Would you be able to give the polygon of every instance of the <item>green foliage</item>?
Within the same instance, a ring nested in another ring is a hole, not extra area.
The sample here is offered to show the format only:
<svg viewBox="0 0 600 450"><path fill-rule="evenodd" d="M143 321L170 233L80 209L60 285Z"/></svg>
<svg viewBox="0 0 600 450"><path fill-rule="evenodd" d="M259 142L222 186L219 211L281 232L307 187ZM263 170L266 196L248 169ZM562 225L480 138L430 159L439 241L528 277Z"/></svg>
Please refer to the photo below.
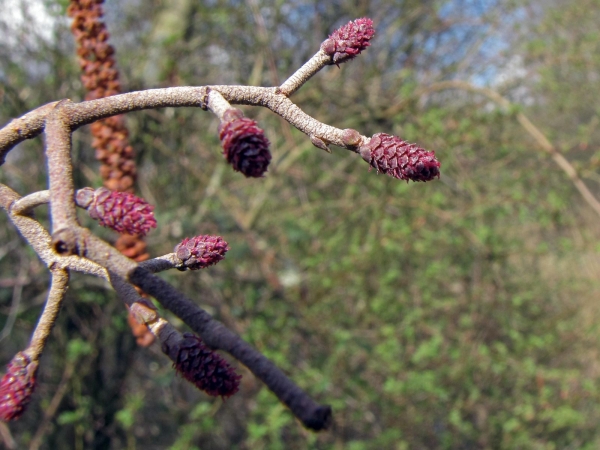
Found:
<svg viewBox="0 0 600 450"><path fill-rule="evenodd" d="M247 180L223 166L214 119L201 110L169 110L130 114L127 120L140 165L140 194L155 204L160 228L147 239L154 256L167 252L184 236L219 232L232 247L221 264L199 274L169 273L164 276L268 356L305 389L334 408L335 428L317 435L306 432L264 387L245 371L241 393L227 400L209 399L175 375L168 360L155 349L136 349L125 322L124 310L103 284L76 277L41 368L40 388L26 416L10 430L24 448L29 442L53 393L64 379L68 385L41 448L97 448L248 449L427 448L528 449L597 448L599 409L597 271L599 256L597 218L588 211L566 176L537 147L515 120L516 113L526 113L573 160L580 161L591 187L596 181L594 155L583 148L598 148L597 105L591 100L599 86L590 79L597 68L597 0L554 8L544 3L536 20L518 22L521 2L506 2L479 13L483 27L472 27L472 1L402 1L355 5L348 2L262 2L259 9L266 27L262 36L251 7L227 2L132 2L106 6L123 81L129 90L173 84L240 83L273 84L273 77L285 77L314 52L323 38L336 26L363 14L374 17L379 35L366 53L345 67L324 69L292 98L318 119L341 128L353 127L365 134L388 131L435 152L442 162L442 179L425 184L405 184L371 171L358 156L335 148L331 156L311 147L305 137L265 111L246 108L244 112L258 120L272 142L274 160L266 179ZM26 64L15 51L0 50L1 122L55 98L81 96L68 29L59 22L55 32L58 39L32 51ZM507 16L524 37L524 64L540 76L514 82L515 94L522 88L535 100L505 112L465 93L428 93L425 83L452 75L467 77L498 61L469 59L487 52L476 47L487 39L487 26ZM0 258L3 279L29 274L16 324L2 347L3 362L25 346L48 284L45 270L8 226L0 226L0 242L11 252ZM22 193L45 187L39 140L21 145L0 172L0 179ZM79 186L99 183L85 130L74 137ZM15 288L0 288L0 324L6 322ZM34 71L35 61L47 63L47 72Z"/></svg>

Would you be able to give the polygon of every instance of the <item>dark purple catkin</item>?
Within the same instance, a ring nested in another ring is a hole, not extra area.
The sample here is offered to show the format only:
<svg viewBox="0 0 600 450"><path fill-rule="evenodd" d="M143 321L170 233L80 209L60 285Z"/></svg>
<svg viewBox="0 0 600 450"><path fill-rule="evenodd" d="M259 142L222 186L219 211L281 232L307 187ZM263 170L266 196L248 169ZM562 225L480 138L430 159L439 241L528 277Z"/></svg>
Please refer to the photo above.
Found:
<svg viewBox="0 0 600 450"><path fill-rule="evenodd" d="M95 190L87 189L83 189L79 191L77 199L80 206L87 208L90 217L98 221L102 226L111 228L121 233L127 233L131 235L146 235L152 228L156 228L157 224L153 214L154 206L150 204L143 199L129 193L114 191L104 188L100 188Z"/></svg>
<svg viewBox="0 0 600 450"><path fill-rule="evenodd" d="M354 58L370 45L370 41L373 37L375 32L371 18L362 18L350 22L336 30L321 45L321 50L332 57L333 63L338 64Z"/></svg>
<svg viewBox="0 0 600 450"><path fill-rule="evenodd" d="M262 129L258 127L256 121L243 117L242 111L232 108L225 112L223 119L219 126L219 136L224 151L224 155L227 160L232 166L234 170L242 173L247 177L262 177L267 170L271 157L269 149L270 144Z"/></svg>
<svg viewBox="0 0 600 450"><path fill-rule="evenodd" d="M419 147L415 144L410 144L402 140L398 137L379 132L372 137L369 143L360 147L360 153L363 158L367 162L378 171L388 175L402 180L423 181L428 181L440 176L440 164L435 157L435 153L431 151L427 151Z"/></svg>
<svg viewBox="0 0 600 450"><path fill-rule="evenodd" d="M200 338L190 333L185 333L177 348L177 358L174 364L175 368L184 378L209 395L214 396L220 396L224 398L234 395L239 389L239 385L241 376L236 373L234 368L224 359L205 345Z"/></svg>
<svg viewBox="0 0 600 450"><path fill-rule="evenodd" d="M35 387L36 381L35 377L38 365L37 362L32 362L24 353L18 352L8 365L7 372L2 378L0 382L0 420L5 421L10 421L18 419L23 413L30 400Z"/></svg>
<svg viewBox="0 0 600 450"><path fill-rule="evenodd" d="M182 271L186 268L193 270L202 269L217 263L223 259L225 254L229 249L227 242L220 236L201 235L195 237L182 239L184 240L175 247L174 251L179 259L183 261L183 266Z"/></svg>

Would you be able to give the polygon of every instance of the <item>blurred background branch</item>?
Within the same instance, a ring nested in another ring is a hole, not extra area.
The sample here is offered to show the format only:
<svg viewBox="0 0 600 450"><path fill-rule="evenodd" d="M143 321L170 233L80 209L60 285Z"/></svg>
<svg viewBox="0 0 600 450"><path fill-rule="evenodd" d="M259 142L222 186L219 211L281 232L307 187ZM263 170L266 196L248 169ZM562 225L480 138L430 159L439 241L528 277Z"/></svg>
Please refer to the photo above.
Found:
<svg viewBox="0 0 600 450"><path fill-rule="evenodd" d="M516 118L519 123L535 140L540 147L551 156L556 163L565 173L579 192L583 198L596 213L600 216L600 203L579 177L576 170L573 166L552 144L540 129L534 125L528 117L521 112L516 112ZM509 111L511 107L515 106L503 96L491 89L475 86L467 82L459 81L446 81L433 84L427 87L426 92L430 92L447 89L461 89L470 92L482 94Z"/></svg>

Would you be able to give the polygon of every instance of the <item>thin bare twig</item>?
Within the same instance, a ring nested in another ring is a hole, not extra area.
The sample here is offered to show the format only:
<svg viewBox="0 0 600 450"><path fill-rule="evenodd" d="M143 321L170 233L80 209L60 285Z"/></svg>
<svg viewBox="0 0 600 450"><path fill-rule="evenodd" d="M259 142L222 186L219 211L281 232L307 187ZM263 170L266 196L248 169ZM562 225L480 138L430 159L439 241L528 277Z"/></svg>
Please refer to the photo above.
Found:
<svg viewBox="0 0 600 450"><path fill-rule="evenodd" d="M77 235L76 230L79 226L77 219L75 200L75 191L72 172L71 151L71 132L64 109L71 101L65 100L58 103L49 115L46 121L45 131L46 139L46 152L51 202L52 244L54 249L60 254L69 255L78 253L79 244L74 237Z"/></svg>
<svg viewBox="0 0 600 450"><path fill-rule="evenodd" d="M207 104L209 109L221 120L223 119L223 116L226 111L231 108L231 104L226 100L223 97L219 92L215 91L210 91L207 97Z"/></svg>
<svg viewBox="0 0 600 450"><path fill-rule="evenodd" d="M31 361L35 361L39 360L60 311L61 306L68 287L69 275L68 270L62 269L55 269L51 271L51 285L47 300L44 309L36 327L29 346L24 352L29 357Z"/></svg>
<svg viewBox="0 0 600 450"><path fill-rule="evenodd" d="M50 199L50 191L48 190L41 191L35 192L21 198L13 203L11 210L13 214L22 215L27 215L34 209L42 205L49 203Z"/></svg>
<svg viewBox="0 0 600 450"><path fill-rule="evenodd" d="M0 130L0 165L4 164L7 151L19 143L37 136L43 132L44 127L44 123L48 114L55 106L59 102L53 102L42 106L24 115L9 122L4 128Z"/></svg>
<svg viewBox="0 0 600 450"><path fill-rule="evenodd" d="M312 57L299 69L293 74L279 87L279 91L284 95L288 97L292 95L296 91L313 76L319 71L327 65L331 64L331 56L327 55L323 50L320 50Z"/></svg>
<svg viewBox="0 0 600 450"><path fill-rule="evenodd" d="M283 118L289 123L310 137L315 137L325 142L356 152L357 145L347 145L343 138L343 130L323 123L305 113L284 95L278 92L278 88L270 88L246 86L221 86L179 87L138 91L80 103L64 103L60 105L61 114L72 131L82 126L107 117L139 110L169 107L194 107L207 108L207 99L209 92L216 91L222 95L225 100L232 104L241 104L266 107ZM29 136L35 136L42 132L45 125L45 120L49 113L47 109L40 108L18 119L29 131ZM23 140L17 130L9 125L0 130L0 163L8 151ZM361 143L367 143L370 139L361 135Z"/></svg>

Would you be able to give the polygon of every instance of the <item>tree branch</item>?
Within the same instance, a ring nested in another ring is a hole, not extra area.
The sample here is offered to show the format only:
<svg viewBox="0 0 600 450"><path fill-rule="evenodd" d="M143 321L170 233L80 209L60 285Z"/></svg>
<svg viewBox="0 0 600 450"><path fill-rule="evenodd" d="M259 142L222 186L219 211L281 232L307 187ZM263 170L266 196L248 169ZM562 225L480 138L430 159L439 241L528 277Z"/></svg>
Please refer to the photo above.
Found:
<svg viewBox="0 0 600 450"><path fill-rule="evenodd" d="M314 75L327 65L331 64L331 56L327 54L321 49L312 57L299 69L286 80L279 88L279 92L287 97L291 96L295 92Z"/></svg>
<svg viewBox="0 0 600 450"><path fill-rule="evenodd" d="M177 87L133 92L80 103L65 103L59 106L66 125L73 131L82 126L107 117L134 111L167 107L199 107L206 110L209 92L216 91L227 101L232 104L241 104L266 107L310 137L314 136L328 143L356 152L357 144L349 145L344 142L343 130L323 123L305 113L282 93L278 93L276 88L240 86L203 86L199 87ZM49 112L48 108L40 108L15 120L28 130L28 137L34 137L42 132ZM0 162L3 162L7 152L24 139L17 128L11 126L14 120L0 130ZM369 138L360 135L361 143L368 144Z"/></svg>
<svg viewBox="0 0 600 450"><path fill-rule="evenodd" d="M36 327L30 343L28 347L24 352L32 361L38 361L41 355L58 316L65 295L68 288L69 274L68 270L62 269L55 269L51 271L51 285L47 300L44 309Z"/></svg>
<svg viewBox="0 0 600 450"><path fill-rule="evenodd" d="M52 234L69 232L71 228L78 226L75 204L75 194L71 156L71 131L64 116L63 108L71 102L64 100L57 104L47 118L45 131L46 139L46 152L51 202ZM76 252L69 250L69 255ZM66 253L64 250L59 253Z"/></svg>
<svg viewBox="0 0 600 450"><path fill-rule="evenodd" d="M85 259L76 255L62 256L53 251L48 233L33 217L15 214L11 210L11 205L21 199L16 193L4 185L0 185L0 203L9 213L9 217L29 243L48 266L59 268L69 268L110 280L124 302L129 305L144 301L125 280L129 280L145 292L153 296L165 307L177 315L212 348L226 351L249 368L256 376L264 382L306 427L315 430L325 429L331 423L331 410L329 406L317 404L300 388L269 360L218 321L214 320L209 314L165 282L123 255L114 248L82 228L76 229L74 237L84 244L77 249L84 252ZM161 261L170 264L168 256Z"/></svg>

